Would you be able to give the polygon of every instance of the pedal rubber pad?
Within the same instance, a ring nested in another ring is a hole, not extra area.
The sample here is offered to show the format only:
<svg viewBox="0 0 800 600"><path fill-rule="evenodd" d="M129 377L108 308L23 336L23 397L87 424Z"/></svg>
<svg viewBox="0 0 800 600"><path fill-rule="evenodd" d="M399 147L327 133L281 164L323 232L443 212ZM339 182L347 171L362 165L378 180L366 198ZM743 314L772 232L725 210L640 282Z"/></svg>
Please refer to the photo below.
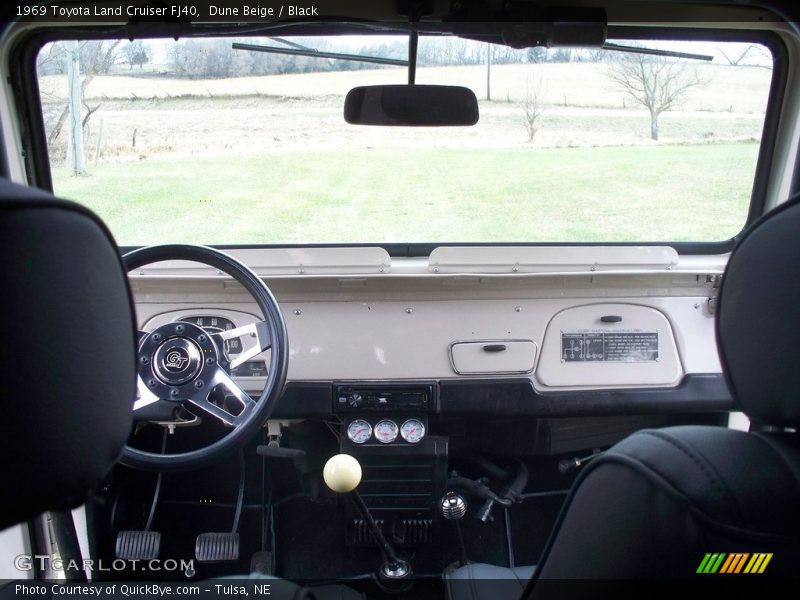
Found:
<svg viewBox="0 0 800 600"><path fill-rule="evenodd" d="M238 560L239 556L240 537L238 533L226 533L212 532L199 534L196 539L195 550L195 556L198 561L203 562L212 562L231 561Z"/></svg>
<svg viewBox="0 0 800 600"><path fill-rule="evenodd" d="M135 530L123 530L118 532L115 549L116 558L127 560L152 560L158 558L160 551L161 535L159 532Z"/></svg>

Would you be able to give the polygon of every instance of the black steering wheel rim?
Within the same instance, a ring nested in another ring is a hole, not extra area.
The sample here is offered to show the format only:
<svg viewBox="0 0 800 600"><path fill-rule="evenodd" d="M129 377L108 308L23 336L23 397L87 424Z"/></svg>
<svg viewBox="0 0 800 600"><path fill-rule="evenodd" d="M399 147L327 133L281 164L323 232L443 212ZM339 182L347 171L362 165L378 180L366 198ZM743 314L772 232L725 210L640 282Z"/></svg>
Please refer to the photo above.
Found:
<svg viewBox="0 0 800 600"><path fill-rule="evenodd" d="M124 254L123 261L128 272L152 263L168 260L184 260L197 262L211 266L232 277L242 285L258 304L269 332L271 343L270 362L265 387L253 408L242 421L223 437L210 445L183 453L161 454L144 451L125 445L120 460L121 464L138 469L156 471L179 471L200 468L221 458L242 445L254 435L267 421L283 392L288 368L288 336L284 319L277 301L262 279L250 269L228 254L206 246L183 244L172 244L143 247Z"/></svg>

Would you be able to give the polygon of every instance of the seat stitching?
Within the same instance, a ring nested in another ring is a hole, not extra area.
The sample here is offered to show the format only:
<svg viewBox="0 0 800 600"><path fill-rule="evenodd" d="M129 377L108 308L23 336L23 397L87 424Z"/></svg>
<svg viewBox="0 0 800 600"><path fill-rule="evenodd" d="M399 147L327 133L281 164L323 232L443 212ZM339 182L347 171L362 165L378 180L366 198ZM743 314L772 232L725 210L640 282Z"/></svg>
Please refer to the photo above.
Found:
<svg viewBox="0 0 800 600"><path fill-rule="evenodd" d="M641 434L650 435L671 445L690 458L706 477L711 484L715 487L718 492L724 493L724 489L720 482L715 479L714 474L708 466L703 464L693 452L692 448L687 448L682 445L676 440L660 432L647 430L639 432Z"/></svg>
<svg viewBox="0 0 800 600"><path fill-rule="evenodd" d="M727 496L733 505L739 517L740 521L745 522L746 521L735 497L723 482L722 479L705 456L690 446L675 438L667 435L659 431L648 430L639 432L640 433L650 435L668 443L690 458L699 468L711 484L722 497Z"/></svg>

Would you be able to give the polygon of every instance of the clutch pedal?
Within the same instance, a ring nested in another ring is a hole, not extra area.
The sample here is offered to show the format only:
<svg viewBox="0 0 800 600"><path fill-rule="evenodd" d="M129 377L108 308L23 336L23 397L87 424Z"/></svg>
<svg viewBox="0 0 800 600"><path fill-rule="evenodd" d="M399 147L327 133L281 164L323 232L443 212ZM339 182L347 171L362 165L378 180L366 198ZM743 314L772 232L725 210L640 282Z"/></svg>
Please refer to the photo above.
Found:
<svg viewBox="0 0 800 600"><path fill-rule="evenodd" d="M135 530L124 530L118 532L116 543L115 552L116 558L126 560L152 560L158 558L160 551L161 536L160 532Z"/></svg>

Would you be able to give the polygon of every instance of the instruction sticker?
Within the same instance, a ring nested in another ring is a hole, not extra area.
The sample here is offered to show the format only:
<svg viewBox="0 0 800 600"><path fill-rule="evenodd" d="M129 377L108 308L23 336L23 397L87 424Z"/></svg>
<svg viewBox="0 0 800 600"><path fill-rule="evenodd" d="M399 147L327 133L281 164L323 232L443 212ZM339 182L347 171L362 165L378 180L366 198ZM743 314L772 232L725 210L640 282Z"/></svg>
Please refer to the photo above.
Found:
<svg viewBox="0 0 800 600"><path fill-rule="evenodd" d="M617 330L613 331L599 330L575 330L561 332L561 356L562 362L657 362L659 358L659 332L655 330Z"/></svg>

